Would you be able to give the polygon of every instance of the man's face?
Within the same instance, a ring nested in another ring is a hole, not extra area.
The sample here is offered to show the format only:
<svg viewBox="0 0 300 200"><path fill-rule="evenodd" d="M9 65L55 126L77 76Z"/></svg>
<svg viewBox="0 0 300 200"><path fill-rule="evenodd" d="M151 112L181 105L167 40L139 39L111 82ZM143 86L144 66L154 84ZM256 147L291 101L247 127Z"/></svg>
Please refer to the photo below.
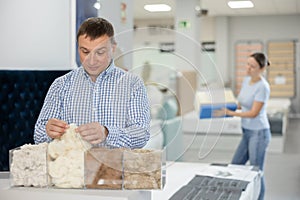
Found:
<svg viewBox="0 0 300 200"><path fill-rule="evenodd" d="M89 74L93 81L95 81L99 74L105 70L109 65L112 59L113 53L115 49L115 45L113 45L110 38L106 35L100 37L94 40L92 40L88 37L85 36L87 35L81 35L78 39L78 48L80 59L81 62L86 72Z"/></svg>

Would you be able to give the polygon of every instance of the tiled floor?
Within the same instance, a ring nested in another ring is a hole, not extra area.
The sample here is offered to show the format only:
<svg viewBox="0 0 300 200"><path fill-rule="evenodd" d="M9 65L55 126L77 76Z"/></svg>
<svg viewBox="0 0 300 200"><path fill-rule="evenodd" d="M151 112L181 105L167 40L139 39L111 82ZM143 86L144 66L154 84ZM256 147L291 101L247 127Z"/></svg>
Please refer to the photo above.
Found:
<svg viewBox="0 0 300 200"><path fill-rule="evenodd" d="M266 193L266 200L280 200L284 199L291 200L300 200L300 130L300 119L290 119L285 142L284 147L284 152L280 154L269 153L267 155L265 167L266 185L267 188Z"/></svg>
<svg viewBox="0 0 300 200"><path fill-rule="evenodd" d="M300 200L300 130L300 119L289 119L289 124L286 135L285 142L283 146L283 152L277 152L269 151L266 156L265 166L266 188L266 193L265 200ZM227 138L223 138L223 140L221 136L220 140L214 149L206 156L204 156L206 152L199 153L199 148L190 148L186 150L181 160L183 161L213 163L211 162L222 163L229 163L232 157L236 143L236 140L230 144L234 148L224 149L220 149L220 147L224 141L228 143Z"/></svg>

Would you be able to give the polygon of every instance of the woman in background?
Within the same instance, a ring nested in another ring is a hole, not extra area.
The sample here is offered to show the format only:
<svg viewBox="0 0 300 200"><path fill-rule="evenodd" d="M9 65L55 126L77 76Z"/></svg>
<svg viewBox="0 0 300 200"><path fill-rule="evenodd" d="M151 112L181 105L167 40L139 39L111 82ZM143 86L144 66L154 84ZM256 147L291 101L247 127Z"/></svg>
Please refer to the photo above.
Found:
<svg viewBox="0 0 300 200"><path fill-rule="evenodd" d="M247 75L244 79L240 92L237 99L239 103L238 107L241 108L241 112L232 111L227 109L218 110L214 114L217 116L227 115L241 117L242 121L241 120L243 134L242 138L232 160L232 164L245 164L249 160L250 165L257 166L263 172L266 150L271 138L270 126L268 121L266 109L267 105L266 105L270 95L270 87L263 75L266 67L270 65L266 57L263 53L252 53L247 60ZM259 200L264 199L265 187L264 178L262 175L261 182L261 189L259 197Z"/></svg>

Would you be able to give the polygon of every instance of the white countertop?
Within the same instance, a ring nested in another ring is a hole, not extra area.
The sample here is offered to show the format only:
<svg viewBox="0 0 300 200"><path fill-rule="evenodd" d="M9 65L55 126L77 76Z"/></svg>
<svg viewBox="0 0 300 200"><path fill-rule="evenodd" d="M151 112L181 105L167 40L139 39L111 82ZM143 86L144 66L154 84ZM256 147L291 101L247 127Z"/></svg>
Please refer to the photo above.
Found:
<svg viewBox="0 0 300 200"><path fill-rule="evenodd" d="M81 189L64 189L44 188L22 187L10 187L9 183L9 179L0 179L0 200L19 200L28 199L33 200L37 199L42 200L91 200L99 199L104 200L151 200L151 191L132 191L128 190L124 191L120 190L103 190L85 189L87 190Z"/></svg>
<svg viewBox="0 0 300 200"><path fill-rule="evenodd" d="M245 166L229 165L228 167L216 166L212 166L208 164L201 163L177 162L171 163L171 162L167 164L167 171L166 169L167 175L166 184L163 190L159 191L152 191L152 200L165 200L171 198L173 194L177 191L183 186L187 184L195 175L203 175L216 177L221 178L235 179L240 180L249 181L247 188L242 194L240 200L256 200L258 196L260 189L260 176L259 172L251 170L252 166ZM223 176L218 176L219 172L230 172L233 176L221 177Z"/></svg>

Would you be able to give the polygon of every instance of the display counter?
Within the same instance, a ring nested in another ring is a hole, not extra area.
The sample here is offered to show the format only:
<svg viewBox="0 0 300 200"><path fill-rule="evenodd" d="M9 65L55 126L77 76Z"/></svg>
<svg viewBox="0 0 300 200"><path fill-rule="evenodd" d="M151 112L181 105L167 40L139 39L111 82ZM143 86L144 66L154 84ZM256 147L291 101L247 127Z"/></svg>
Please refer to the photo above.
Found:
<svg viewBox="0 0 300 200"><path fill-rule="evenodd" d="M125 190L127 191L119 190L102 190L90 189L86 190L82 189L64 189L44 188L22 187L10 187L10 183L8 177L8 173L2 173L0 180L0 200L18 200L29 199L34 200L32 199L55 200L64 200L68 199L77 200L93 200L97 199L106 200L151 200L151 191Z"/></svg>
<svg viewBox="0 0 300 200"><path fill-rule="evenodd" d="M169 162L166 167L167 167L166 171L167 173L166 184L164 190L160 191L152 191L152 200L164 200L172 198L175 193L181 189L184 185L188 184L190 180L192 180L195 175L201 175L213 177L233 179L249 182L246 188L242 193L239 199L242 200L256 200L258 197L260 189L260 172L252 170L252 166L239 166L237 165L219 166L201 163L181 162Z"/></svg>
<svg viewBox="0 0 300 200"><path fill-rule="evenodd" d="M260 189L260 172L252 170L252 166L239 166L235 165L219 166L201 163L175 162L168 162L166 166L166 184L163 190L109 190L87 189L64 189L44 188L22 187L10 187L8 173L0 173L0 199L3 200L34 199L53 200L63 200L67 199L78 200L84 199L87 200L99 199L104 200L149 200L165 200L169 199L181 188L185 185L196 175L202 175L214 177L218 177L246 181L248 182L246 189L241 193L240 200L251 200L257 199Z"/></svg>

